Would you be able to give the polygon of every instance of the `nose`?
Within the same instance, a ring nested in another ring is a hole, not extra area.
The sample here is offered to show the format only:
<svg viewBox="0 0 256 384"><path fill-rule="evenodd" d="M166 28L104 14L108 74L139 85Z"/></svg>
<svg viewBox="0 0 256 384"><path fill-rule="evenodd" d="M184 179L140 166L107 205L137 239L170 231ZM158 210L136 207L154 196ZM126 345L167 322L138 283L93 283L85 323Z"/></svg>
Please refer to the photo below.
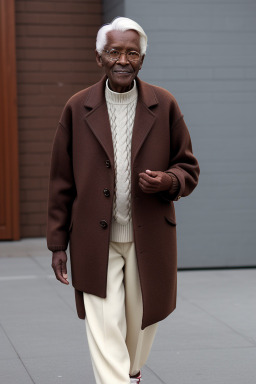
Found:
<svg viewBox="0 0 256 384"><path fill-rule="evenodd" d="M129 62L127 58L127 54L124 52L123 52L119 54L121 55L120 56L118 60L116 61L118 62L122 65L126 65L128 62L129 64Z"/></svg>

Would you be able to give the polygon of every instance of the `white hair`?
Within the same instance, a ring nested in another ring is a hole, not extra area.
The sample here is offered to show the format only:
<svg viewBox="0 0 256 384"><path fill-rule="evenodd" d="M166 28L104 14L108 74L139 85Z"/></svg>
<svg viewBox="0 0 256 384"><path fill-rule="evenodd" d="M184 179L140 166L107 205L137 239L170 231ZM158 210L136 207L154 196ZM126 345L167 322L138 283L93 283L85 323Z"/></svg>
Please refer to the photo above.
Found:
<svg viewBox="0 0 256 384"><path fill-rule="evenodd" d="M141 54L144 55L146 54L147 44L147 35L139 24L131 19L124 17L116 17L111 23L103 25L99 30L97 34L96 43L96 49L99 54L101 54L104 49L104 48L107 43L107 33L114 30L120 31L124 32L128 30L134 30L139 33L140 39L140 44Z"/></svg>

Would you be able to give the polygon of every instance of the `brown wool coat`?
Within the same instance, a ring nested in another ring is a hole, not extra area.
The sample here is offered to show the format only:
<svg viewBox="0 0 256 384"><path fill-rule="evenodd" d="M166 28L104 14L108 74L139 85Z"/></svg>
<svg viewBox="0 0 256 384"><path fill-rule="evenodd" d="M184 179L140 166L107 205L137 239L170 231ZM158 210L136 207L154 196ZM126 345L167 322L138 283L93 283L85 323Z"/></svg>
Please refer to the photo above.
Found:
<svg viewBox="0 0 256 384"><path fill-rule="evenodd" d="M75 291L78 317L85 319L82 291L104 298L106 295L108 256L114 187L114 157L111 132L104 92L106 76L96 84L74 95L67 103L60 118L53 144L49 185L47 243L49 251L66 250L69 242L70 249L72 281ZM175 98L168 91L141 81L137 77L138 99L132 139L131 160L131 176L132 216L137 259L143 299L143 312L142 329L167 317L176 308L177 274L176 223L173 201L190 194L197 184L199 173L198 163L192 152L190 136L182 115ZM179 179L179 190L176 196L171 196L168 191L154 194L144 194L138 185L139 173L147 169L171 172ZM110 197L103 193L104 189L110 190Z"/></svg>

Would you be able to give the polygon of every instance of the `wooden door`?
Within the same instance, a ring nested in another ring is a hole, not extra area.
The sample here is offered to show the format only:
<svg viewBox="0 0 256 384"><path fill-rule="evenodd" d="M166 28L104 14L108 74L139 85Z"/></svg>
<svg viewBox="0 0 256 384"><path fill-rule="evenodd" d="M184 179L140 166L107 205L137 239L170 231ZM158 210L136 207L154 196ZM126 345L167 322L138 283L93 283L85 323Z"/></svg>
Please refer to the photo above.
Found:
<svg viewBox="0 0 256 384"><path fill-rule="evenodd" d="M14 0L0 0L0 239L19 239L19 187L18 164L18 144L17 121L17 110L16 69L15 40L15 15Z"/></svg>

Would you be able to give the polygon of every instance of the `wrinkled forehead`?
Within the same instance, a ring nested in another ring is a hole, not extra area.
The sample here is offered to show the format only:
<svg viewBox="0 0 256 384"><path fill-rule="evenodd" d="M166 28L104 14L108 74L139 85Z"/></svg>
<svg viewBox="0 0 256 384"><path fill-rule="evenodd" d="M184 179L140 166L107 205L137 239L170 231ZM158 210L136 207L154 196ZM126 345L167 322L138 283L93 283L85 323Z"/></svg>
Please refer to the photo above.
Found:
<svg viewBox="0 0 256 384"><path fill-rule="evenodd" d="M121 49L126 48L133 49L139 51L140 51L140 36L138 32L134 30L131 29L126 31L122 31L114 30L107 32L106 37L106 44L105 48L119 48Z"/></svg>

